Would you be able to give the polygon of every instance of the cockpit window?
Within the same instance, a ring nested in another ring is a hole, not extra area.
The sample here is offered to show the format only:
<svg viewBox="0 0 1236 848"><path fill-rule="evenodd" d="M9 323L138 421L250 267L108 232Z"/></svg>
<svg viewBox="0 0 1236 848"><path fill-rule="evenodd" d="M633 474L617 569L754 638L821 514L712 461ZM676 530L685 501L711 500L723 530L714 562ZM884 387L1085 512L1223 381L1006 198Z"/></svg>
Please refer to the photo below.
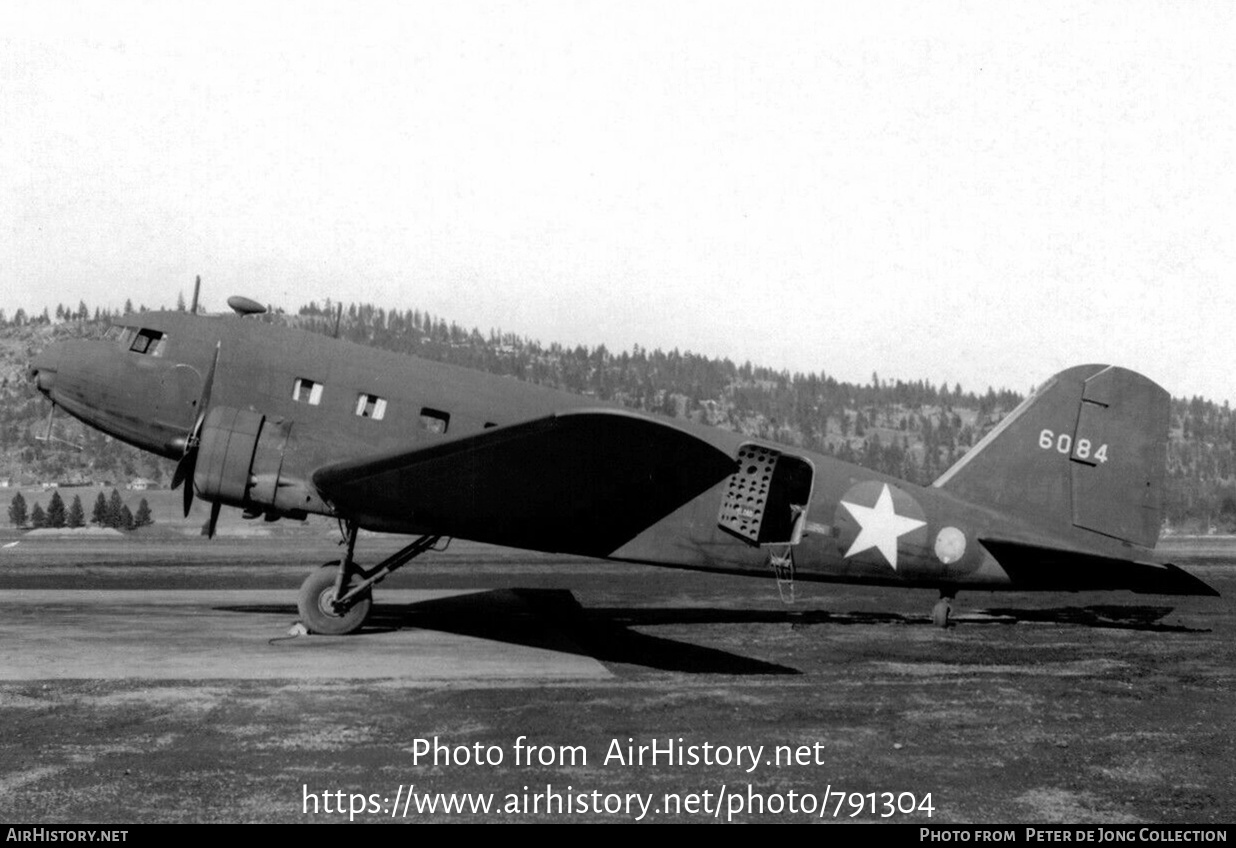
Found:
<svg viewBox="0 0 1236 848"><path fill-rule="evenodd" d="M137 332L135 328L117 325L114 325L107 330L105 334L105 339L114 341L120 347L126 350L129 349Z"/></svg>
<svg viewBox="0 0 1236 848"><path fill-rule="evenodd" d="M148 329L142 329L135 334L128 350L157 357L161 355L165 335L159 331Z"/></svg>

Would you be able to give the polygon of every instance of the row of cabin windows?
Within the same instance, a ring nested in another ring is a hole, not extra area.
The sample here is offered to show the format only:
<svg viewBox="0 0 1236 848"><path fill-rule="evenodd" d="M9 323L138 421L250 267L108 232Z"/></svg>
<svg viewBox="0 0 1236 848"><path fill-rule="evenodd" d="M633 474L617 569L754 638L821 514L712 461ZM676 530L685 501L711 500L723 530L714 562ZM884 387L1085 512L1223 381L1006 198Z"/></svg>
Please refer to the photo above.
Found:
<svg viewBox="0 0 1236 848"><path fill-rule="evenodd" d="M105 333L104 338L115 341L121 347L137 353L158 357L163 353L166 335L160 331L113 325ZM293 401L315 405L320 405L324 388L322 383L304 378L295 378L292 395ZM373 394L359 393L354 413L359 417L380 420L384 418L387 405L386 399ZM449 425L450 413L425 407L420 411L420 428L430 433L445 434ZM491 422L485 422L485 428L497 426Z"/></svg>
<svg viewBox="0 0 1236 848"><path fill-rule="evenodd" d="M359 393L354 411L358 417L382 420L385 416L387 401L382 397L367 393ZM323 393L323 383L303 378L295 378L292 395L293 401L315 405L320 405ZM446 434L450 419L449 413L425 407L420 410L419 422L421 429L431 433Z"/></svg>

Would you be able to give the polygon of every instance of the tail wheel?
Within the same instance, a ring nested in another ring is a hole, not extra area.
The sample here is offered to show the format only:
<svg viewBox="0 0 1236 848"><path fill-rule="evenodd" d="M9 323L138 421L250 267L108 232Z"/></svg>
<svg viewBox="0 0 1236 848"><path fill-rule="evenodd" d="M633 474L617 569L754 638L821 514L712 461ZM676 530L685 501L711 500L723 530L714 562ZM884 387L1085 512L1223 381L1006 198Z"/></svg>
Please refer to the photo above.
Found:
<svg viewBox="0 0 1236 848"><path fill-rule="evenodd" d="M932 617L934 625L941 628L946 628L950 626L951 604L951 599L947 597L943 597L934 605Z"/></svg>
<svg viewBox="0 0 1236 848"><path fill-rule="evenodd" d="M298 598L298 608L302 622L311 633L326 635L348 635L360 629L368 617L372 604L372 594L367 591L354 600L345 608L341 608L335 602L339 562L331 562L311 573L302 584Z"/></svg>

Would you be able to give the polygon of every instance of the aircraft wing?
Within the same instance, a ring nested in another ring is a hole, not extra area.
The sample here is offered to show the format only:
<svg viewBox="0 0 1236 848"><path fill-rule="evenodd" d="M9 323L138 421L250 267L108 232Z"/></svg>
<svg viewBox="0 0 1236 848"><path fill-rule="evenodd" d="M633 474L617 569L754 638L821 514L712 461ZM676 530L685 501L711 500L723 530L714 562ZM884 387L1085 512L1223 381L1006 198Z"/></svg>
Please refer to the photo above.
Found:
<svg viewBox="0 0 1236 848"><path fill-rule="evenodd" d="M322 496L341 513L360 520L362 525L406 532L425 532L513 546L599 555L608 553L734 472L736 460L710 443L675 426L621 410L567 412L399 452L333 464L317 469L312 478Z"/></svg>
<svg viewBox="0 0 1236 848"><path fill-rule="evenodd" d="M981 542L1008 574L1016 588L1068 591L1126 589L1139 593L1174 595L1199 595L1218 596L1219 592L1197 578L1175 565L1121 559L1072 550L1045 547L1017 542L983 538Z"/></svg>

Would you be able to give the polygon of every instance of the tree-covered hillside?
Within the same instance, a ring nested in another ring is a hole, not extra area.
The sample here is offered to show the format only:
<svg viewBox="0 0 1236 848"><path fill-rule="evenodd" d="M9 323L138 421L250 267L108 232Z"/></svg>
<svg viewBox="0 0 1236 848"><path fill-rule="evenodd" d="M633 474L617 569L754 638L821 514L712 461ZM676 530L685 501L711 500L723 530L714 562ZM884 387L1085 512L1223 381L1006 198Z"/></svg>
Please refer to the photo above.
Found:
<svg viewBox="0 0 1236 848"><path fill-rule="evenodd" d="M672 417L688 418L772 441L822 452L919 483L928 483L959 458L1022 399L1016 392L988 388L980 392L923 380L883 380L875 372L865 384L842 383L824 373L794 374L687 352L635 349L615 353L606 349L549 345L497 330L471 330L416 309L387 309L368 304L349 304L339 318L339 336L356 342L505 375ZM100 335L113 315L81 303L36 315L0 315L0 477L26 483L45 481L123 483L140 475L161 486L170 482L172 466L59 417L52 441L43 441L48 407L24 376L32 355L52 340ZM1229 407L1197 398L1173 400L1168 457L1168 521L1181 530L1236 532L1236 422ZM335 332L337 304L306 304L293 315L279 310L259 318L329 334Z"/></svg>

